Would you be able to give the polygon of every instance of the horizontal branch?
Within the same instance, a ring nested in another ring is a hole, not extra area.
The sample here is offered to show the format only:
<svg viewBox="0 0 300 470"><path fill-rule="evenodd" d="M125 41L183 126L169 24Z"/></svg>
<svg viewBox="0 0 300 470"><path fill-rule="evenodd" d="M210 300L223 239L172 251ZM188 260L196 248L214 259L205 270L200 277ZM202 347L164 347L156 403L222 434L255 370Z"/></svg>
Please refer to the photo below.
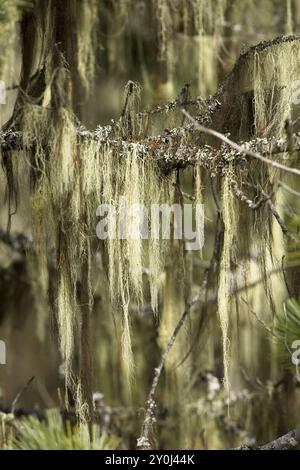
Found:
<svg viewBox="0 0 300 470"><path fill-rule="evenodd" d="M264 445L254 448L243 445L240 447L231 450L290 450L299 445L300 443L300 428L296 428L282 436Z"/></svg>
<svg viewBox="0 0 300 470"><path fill-rule="evenodd" d="M169 130L159 135L142 138L137 141L130 141L119 139L113 136L113 126L100 126L92 132L80 127L77 131L79 139L94 139L104 144L125 152L132 146L137 146L141 154L152 153L154 157L164 162L170 170L188 165L193 165L197 163L217 174L221 174L227 160L228 147L231 147L230 158L238 161L246 155L250 156L274 167L298 175L300 171L296 169L286 170L286 166L276 161L270 160L267 156L283 153L289 151L289 144L284 139L255 139L251 141L237 144L211 128L209 134L221 139L227 146L217 149L207 145L198 146L191 143L183 145L187 137L193 137L193 133L201 126L212 124L213 129L212 115L224 114L224 97L226 90L230 95L232 88L232 82L241 65L256 53L260 53L271 47L279 44L296 42L300 41L300 36L291 35L278 37L270 41L265 41L251 47L239 57L232 71L218 89L214 96L204 99L200 98L183 100L181 95L173 101L159 105L152 109L143 111L136 115L137 119L143 117L152 116L184 107L197 106L198 110L197 120L193 118L193 123ZM22 133L10 131L0 132L0 145L3 150L13 150L22 148ZM300 150L300 137L295 133L295 151Z"/></svg>
<svg viewBox="0 0 300 470"><path fill-rule="evenodd" d="M213 97L209 97L211 98L205 99L199 98L187 100L188 101L183 101L179 99L158 105L151 109L139 112L137 115L138 117L153 116L175 110L182 107L182 106L187 107L195 106L199 108L202 107L211 112L217 108L221 103Z"/></svg>
<svg viewBox="0 0 300 470"><path fill-rule="evenodd" d="M297 428L293 430L273 441L260 447L260 450L288 450L293 448L300 444L300 428Z"/></svg>
<svg viewBox="0 0 300 470"><path fill-rule="evenodd" d="M198 98L185 100L180 96L173 101L159 105L152 109L143 111L136 115L137 119L191 106L196 106L198 110L197 118L190 124L168 130L162 134L143 138L133 141L123 140L113 135L113 126L98 126L95 131L88 131L81 127L77 130L79 140L92 139L117 149L120 153L128 151L132 146L136 146L141 154L152 154L154 158L163 162L169 171L198 163L211 172L213 177L216 174L222 174L229 158L238 162L247 155L260 160L269 165L299 175L300 171L296 169L286 170L286 166L274 160L269 160L269 156L290 151L289 144L283 139L254 139L248 142L235 143L226 136L214 130L214 117L224 113L224 97L231 93L233 81L240 66L254 54L262 52L268 48L282 43L293 42L299 42L300 36L279 36L271 41L263 42L251 47L239 57L232 71L221 85L215 94L207 99ZM22 148L22 133L10 131L0 132L0 145L3 150L13 150ZM200 125L203 127L211 125L211 129L207 133L223 141L221 148L198 143L193 145L193 138ZM295 133L294 138L296 151L300 150L300 137ZM230 148L230 155L228 155L228 148Z"/></svg>
<svg viewBox="0 0 300 470"><path fill-rule="evenodd" d="M289 144L286 139L264 138L256 138L246 142L235 143L226 136L203 126L193 118L193 123L178 128L174 128L160 135L151 136L139 141L127 141L110 137L111 131L111 126L99 127L94 131L88 131L81 128L77 130L78 140L83 141L91 139L115 149L124 154L134 146L141 155L149 155L159 162L163 163L168 171L198 164L210 172L211 176L222 175L226 169L229 162L244 163L246 154L274 167L299 176L300 170L288 167L275 160L270 160L269 156L283 154L289 152ZM3 151L21 150L23 145L21 132L8 131L0 132L0 146ZM214 136L224 143L218 148L206 144L200 145L195 143L182 144L184 136L188 135L192 137L197 129ZM293 152L300 152L300 137L294 133L294 145Z"/></svg>

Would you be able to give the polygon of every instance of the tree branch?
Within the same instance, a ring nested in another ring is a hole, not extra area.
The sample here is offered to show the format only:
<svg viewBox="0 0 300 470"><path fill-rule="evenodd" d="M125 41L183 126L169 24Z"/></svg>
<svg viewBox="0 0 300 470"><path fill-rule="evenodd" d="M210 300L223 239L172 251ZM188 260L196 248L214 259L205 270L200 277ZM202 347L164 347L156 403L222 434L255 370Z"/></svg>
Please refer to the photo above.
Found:
<svg viewBox="0 0 300 470"><path fill-rule="evenodd" d="M184 109L181 110L183 114L190 119L190 120L199 131L212 136L220 140L241 154L246 155L259 160L273 167L295 175L300 176L300 170L295 168L291 168L276 161L271 160L256 152L244 146L239 145L221 133L215 130L206 127L200 124Z"/></svg>
<svg viewBox="0 0 300 470"><path fill-rule="evenodd" d="M242 446L231 450L290 450L300 444L300 428L295 428L295 429L280 437L266 444L256 448L252 448L247 446Z"/></svg>

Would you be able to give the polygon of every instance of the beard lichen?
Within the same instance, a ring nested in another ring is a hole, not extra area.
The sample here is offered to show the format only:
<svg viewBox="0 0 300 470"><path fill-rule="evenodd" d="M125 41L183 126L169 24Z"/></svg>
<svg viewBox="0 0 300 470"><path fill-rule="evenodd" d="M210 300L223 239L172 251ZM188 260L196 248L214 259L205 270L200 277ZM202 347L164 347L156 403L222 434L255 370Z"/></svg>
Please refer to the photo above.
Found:
<svg viewBox="0 0 300 470"><path fill-rule="evenodd" d="M113 127L116 146L97 138L78 138L77 121L66 103L70 94L65 67L57 69L52 54L47 54L53 35L51 18L46 16L47 32L44 43L37 46L37 50L47 46L40 54L46 66L46 89L41 105L27 104L22 109L21 129L23 137L23 149L31 169L31 196L32 234L36 254L32 262L37 264L41 289L40 296L44 303L49 291L48 262L53 261L51 254L56 252L57 283L55 295L55 305L60 349L65 368L66 388L75 391L77 413L82 423L89 421L90 410L85 399L84 384L74 378L75 347L79 333L81 306L78 292L82 287L82 268L87 266L87 301L90 314L93 301L89 276L91 257L96 241L96 210L100 203L112 204L118 215L122 213L122 199L130 207L140 203L149 209L153 204L174 202L174 179L162 173L156 161L139 141L143 138L143 124L139 117L140 86L129 81L125 89L125 102L120 120ZM187 267L182 245L173 239L171 243L157 239L143 240L140 235L140 220L135 211L128 216L130 236L117 236L124 228L119 218L116 227L117 235L100 242L107 277L111 304L108 308L121 318L122 369L129 384L134 374L134 361L131 334L131 308L134 303L137 310L144 303L145 273L148 273L151 308L160 321L159 340L162 349L166 346L186 306L189 295ZM232 194L232 181L238 181L243 190L249 190L249 197L257 200L262 189L271 194L279 175L257 162L247 162L246 168L230 167L230 173L224 177L222 192L222 210L224 229L223 247L220 259L217 300L222 337L225 389L230 392L230 328L232 273L235 255L243 261L256 246L265 289L272 298L266 274L272 248L271 214L265 203L249 215ZM247 134L262 137L283 136L285 123L291 114L291 82L297 78L299 53L296 45L289 41L254 53L245 66L242 83L236 85L243 95L250 92L252 116L244 118ZM201 95L208 95L216 88L218 52L221 44L220 32L224 21L225 0L209 2L194 0L193 4L194 16L194 32L198 42L198 82ZM89 0L81 13L77 54L78 70L83 86L87 89L95 64L93 40L95 1ZM176 341L166 364L166 373L176 402L185 394L185 387L189 380L189 365L172 370L182 359L182 352L188 350L188 336L185 329ZM161 54L169 63L173 60L168 28L174 11L169 0L154 0L159 26ZM194 178L194 202L203 202L203 171L196 163ZM18 184L13 177L14 172L8 155L7 178L13 204ZM38 328L40 339L44 338L46 315L40 315ZM189 144L188 132L180 136L180 145ZM239 109L237 115L242 118L233 123L234 130L241 128L240 122L243 118ZM190 10L184 10L184 21L189 24ZM162 315L157 315L162 304ZM168 262L163 284L165 266ZM39 295L36 288L36 302Z"/></svg>
<svg viewBox="0 0 300 470"><path fill-rule="evenodd" d="M208 2L204 0L193 0L195 28L198 42L198 89L201 96L206 97L211 93L216 91L218 83L218 56L222 40L222 31L224 20L224 15L226 4L226 0L217 0Z"/></svg>
<svg viewBox="0 0 300 470"><path fill-rule="evenodd" d="M88 93L94 78L96 60L95 53L97 49L96 43L97 39L98 11L99 6L97 0L88 0L82 3L82 8L79 9L78 24L78 48L77 52L78 56L77 60L78 62L78 70L80 78L86 93Z"/></svg>
<svg viewBox="0 0 300 470"><path fill-rule="evenodd" d="M152 0L154 12L157 20L157 29L159 48L159 54L160 60L166 65L166 71L169 80L173 81L173 73L177 66L182 64L176 64L176 51L178 38L173 32L183 28L184 33L188 35L192 35L193 48L197 63L198 90L201 96L206 97L211 93L216 91L218 83L218 67L219 53L222 42L222 31L224 24L224 16L227 0L221 0L210 1L202 0L192 0L191 2L179 1L175 8L172 3L167 0ZM187 44L182 45L185 48Z"/></svg>
<svg viewBox="0 0 300 470"><path fill-rule="evenodd" d="M76 295L76 284L82 255L80 240L77 213L73 206L78 206L75 181L77 148L76 143L76 130L72 115L65 109L58 110L55 116L51 116L48 109L29 104L23 111L23 147L27 154L31 153L31 195L32 231L38 268L42 287L40 295L44 297L48 295L49 286L48 277L48 263L49 255L54 248L57 253L58 277L56 311L60 349L64 363L66 383L69 387L72 367L77 306Z"/></svg>
<svg viewBox="0 0 300 470"><path fill-rule="evenodd" d="M226 176L223 181L222 194L222 215L224 227L224 237L221 257L220 262L218 293L217 297L218 307L218 312L222 334L223 354L224 378L224 385L227 392L229 395L230 385L230 340L229 336L230 314L232 308L230 304L231 296L231 265L233 257L233 251L235 238L237 230L235 199L230 187L230 181L228 176Z"/></svg>
<svg viewBox="0 0 300 470"><path fill-rule="evenodd" d="M291 0L286 0L286 34L293 34L293 10L292 12L293 1Z"/></svg>
<svg viewBox="0 0 300 470"><path fill-rule="evenodd" d="M292 103L292 93L293 81L298 78L299 66L299 46L292 41L274 45L264 51L255 53L251 67L253 67L254 112L256 136L263 137L283 137L286 120L291 117Z"/></svg>

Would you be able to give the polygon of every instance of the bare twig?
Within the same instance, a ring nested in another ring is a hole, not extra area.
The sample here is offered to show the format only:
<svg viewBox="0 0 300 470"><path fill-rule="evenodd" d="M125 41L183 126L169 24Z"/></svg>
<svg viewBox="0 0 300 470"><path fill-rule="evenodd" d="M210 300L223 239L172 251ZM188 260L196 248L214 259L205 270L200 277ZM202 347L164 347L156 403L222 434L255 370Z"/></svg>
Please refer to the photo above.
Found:
<svg viewBox="0 0 300 470"><path fill-rule="evenodd" d="M33 381L35 378L34 376L29 379L29 380L25 385L18 393L14 399L11 405L11 409L10 411L13 415L16 409L16 406L18 402L23 394Z"/></svg>
<svg viewBox="0 0 300 470"><path fill-rule="evenodd" d="M246 304L249 309L249 310L256 319L257 320L259 324L261 324L266 331L272 336L277 337L276 335L265 323L257 314L250 306L248 302L243 298L242 297L242 301Z"/></svg>
<svg viewBox="0 0 300 470"><path fill-rule="evenodd" d="M289 231L284 222L280 216L276 208L270 198L268 198L267 201L267 205L269 206L270 210L277 221L284 235L285 235L293 241L296 241L296 239L294 235Z"/></svg>
<svg viewBox="0 0 300 470"><path fill-rule="evenodd" d="M300 176L300 170L293 168L288 167L278 162L269 159L258 153L248 149L244 146L241 146L234 142L223 134L219 132L212 129L206 127L200 124L184 109L182 109L182 113L194 124L195 128L204 133L212 136L222 141L240 153L251 157L259 160L273 167L295 175Z"/></svg>
<svg viewBox="0 0 300 470"><path fill-rule="evenodd" d="M155 370L154 376L150 390L146 404L146 411L145 418L143 424L141 436L137 439L137 448L144 450L151 450L151 445L149 437L152 425L155 420L154 413L155 415L155 403L154 398L161 374L166 360L169 353L172 348L181 329L184 325L189 315L191 308L195 305L201 300L202 296L202 288L198 295L193 298L192 301L188 304L177 325L167 346L163 352L160 360L159 364Z"/></svg>
<svg viewBox="0 0 300 470"><path fill-rule="evenodd" d="M293 297L293 296L288 282L286 270L285 260L285 256L286 255L282 256L281 264L281 268L285 285L290 299L291 298Z"/></svg>
<svg viewBox="0 0 300 470"><path fill-rule="evenodd" d="M183 102L183 101L179 99L166 103L164 103L153 108L148 110L142 111L138 113L138 117L153 116L161 113L170 111L174 110L183 106L198 106L198 107L202 106L210 110L215 109L220 106L220 102L212 97L207 99L198 98L194 99L190 99Z"/></svg>
<svg viewBox="0 0 300 470"><path fill-rule="evenodd" d="M279 181L279 185L285 190L291 194L296 196L299 197L300 197L300 192L297 191L292 188L288 185L282 181Z"/></svg>

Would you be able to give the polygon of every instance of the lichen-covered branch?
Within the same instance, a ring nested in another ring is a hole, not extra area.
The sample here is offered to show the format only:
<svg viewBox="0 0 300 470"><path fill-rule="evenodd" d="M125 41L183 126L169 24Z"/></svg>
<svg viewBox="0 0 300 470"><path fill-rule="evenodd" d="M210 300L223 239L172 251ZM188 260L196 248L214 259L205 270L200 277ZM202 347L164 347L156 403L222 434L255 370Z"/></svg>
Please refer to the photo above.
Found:
<svg viewBox="0 0 300 470"><path fill-rule="evenodd" d="M296 428L282 436L266 444L254 449L250 447L246 446L242 446L232 450L290 450L299 445L300 443L300 428Z"/></svg>
<svg viewBox="0 0 300 470"><path fill-rule="evenodd" d="M114 149L118 149L125 154L128 149L134 148L142 155L148 156L164 164L168 171L189 166L193 166L198 163L209 171L212 177L223 174L226 167L226 163L234 161L245 164L245 155L256 158L269 165L296 175L300 175L300 170L288 167L275 160L270 160L270 156L288 153L288 141L283 138L255 138L250 141L237 144L226 136L218 133L218 138L224 142L219 148L206 144L201 145L194 142L187 144L179 144L180 138L184 133L195 135L195 123L179 128L175 128L164 134L149 137L138 142L123 140L109 137L111 131L110 126L98 127L94 132L85 130L81 128L77 130L78 139L83 141L94 140ZM22 133L8 130L0 133L0 144L3 152L10 150L20 150L22 146ZM300 152L300 137L295 132L293 153ZM216 132L199 124L199 130L209 133Z"/></svg>

